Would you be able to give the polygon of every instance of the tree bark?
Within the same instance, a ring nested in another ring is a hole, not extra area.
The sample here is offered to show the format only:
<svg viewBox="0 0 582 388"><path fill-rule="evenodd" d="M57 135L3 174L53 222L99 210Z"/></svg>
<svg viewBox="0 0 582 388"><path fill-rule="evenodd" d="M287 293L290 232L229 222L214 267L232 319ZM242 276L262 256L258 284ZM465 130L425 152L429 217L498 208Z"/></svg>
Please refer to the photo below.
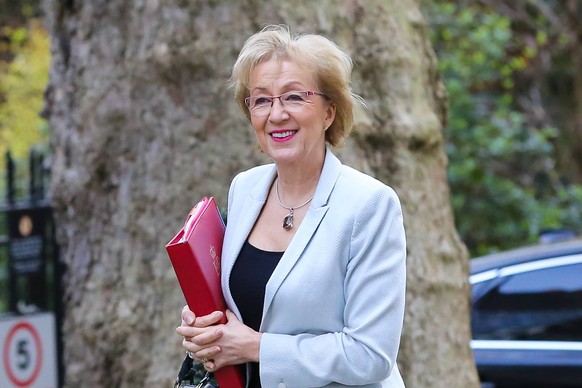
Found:
<svg viewBox="0 0 582 388"><path fill-rule="evenodd" d="M344 162L374 175L396 188L403 202L408 240L408 278L407 313L399 362L408 387L477 386L477 380L469 346L467 254L455 231L449 200L442 132L446 111L446 98L418 5L412 0L294 1L277 0L272 2L179 0L105 1L43 0L52 41L53 60L45 113L51 125L54 152L52 190L64 263L68 268L65 280L65 344L66 386L168 386L175 376L183 354L175 331L184 302L164 248L194 202L204 195L213 195L224 209L228 185L235 173L266 160L256 149L253 132L237 110L227 83L230 69L244 40L267 23L286 23L295 31L324 33L348 51L355 61L354 90L365 98L369 107L357 115L356 133L340 154Z"/></svg>

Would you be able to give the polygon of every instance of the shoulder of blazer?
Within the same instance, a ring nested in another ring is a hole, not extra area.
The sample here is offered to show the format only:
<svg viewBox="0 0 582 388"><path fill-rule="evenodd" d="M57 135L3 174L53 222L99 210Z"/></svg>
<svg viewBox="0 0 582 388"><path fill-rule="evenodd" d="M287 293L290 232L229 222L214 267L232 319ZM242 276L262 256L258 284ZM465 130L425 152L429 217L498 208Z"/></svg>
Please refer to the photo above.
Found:
<svg viewBox="0 0 582 388"><path fill-rule="evenodd" d="M383 182L367 174L346 165L342 165L341 172L338 179L338 186L344 193L349 192L349 196L354 200L360 200L364 197L387 196L398 200L399 202L398 196L394 189Z"/></svg>
<svg viewBox="0 0 582 388"><path fill-rule="evenodd" d="M276 171L275 165L272 163L254 167L239 173L234 177L231 183L231 193L240 191L249 192L254 188L258 186L270 185L270 181L274 178Z"/></svg>
<svg viewBox="0 0 582 388"><path fill-rule="evenodd" d="M269 172L272 172L276 170L274 163L271 163L250 168L237 174L233 179L233 183L236 181L237 184L245 186L249 184L256 183L257 180L269 175Z"/></svg>

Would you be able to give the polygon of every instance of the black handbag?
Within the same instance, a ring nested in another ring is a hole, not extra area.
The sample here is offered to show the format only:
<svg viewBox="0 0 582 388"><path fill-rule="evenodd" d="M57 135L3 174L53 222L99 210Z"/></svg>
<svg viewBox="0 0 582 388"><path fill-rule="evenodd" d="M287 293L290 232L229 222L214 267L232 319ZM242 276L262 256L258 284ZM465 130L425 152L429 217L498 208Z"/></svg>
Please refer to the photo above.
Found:
<svg viewBox="0 0 582 388"><path fill-rule="evenodd" d="M220 388L212 373L205 370L202 364L194 361L192 358L186 355L178 373L178 375L174 384L174 388Z"/></svg>

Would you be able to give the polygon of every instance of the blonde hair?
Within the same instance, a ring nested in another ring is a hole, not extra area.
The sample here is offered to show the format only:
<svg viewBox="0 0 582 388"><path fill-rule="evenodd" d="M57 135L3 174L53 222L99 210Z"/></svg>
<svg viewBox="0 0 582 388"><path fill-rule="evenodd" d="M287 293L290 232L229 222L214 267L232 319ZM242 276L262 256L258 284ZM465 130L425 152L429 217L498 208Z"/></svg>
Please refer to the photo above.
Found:
<svg viewBox="0 0 582 388"><path fill-rule="evenodd" d="M332 147L340 146L349 135L353 127L355 102L362 99L352 93L350 79L353 66L352 59L334 43L321 35L309 34L292 36L287 26L281 25L272 25L264 28L247 39L233 67L232 76L233 86L235 90L235 100L250 122L250 114L244 102L249 95L249 80L252 72L258 65L273 59L278 61L289 60L312 72L319 91L325 95L336 107L336 114L333 122L326 132L325 139Z"/></svg>

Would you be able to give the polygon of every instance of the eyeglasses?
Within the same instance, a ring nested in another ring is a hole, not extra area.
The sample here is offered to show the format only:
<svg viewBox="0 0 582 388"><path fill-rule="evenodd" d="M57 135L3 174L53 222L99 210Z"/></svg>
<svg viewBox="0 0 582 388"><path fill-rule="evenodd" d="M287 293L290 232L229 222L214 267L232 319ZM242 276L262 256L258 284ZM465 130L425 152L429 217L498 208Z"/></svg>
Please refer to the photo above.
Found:
<svg viewBox="0 0 582 388"><path fill-rule="evenodd" d="M274 100L279 99L283 107L287 111L298 111L307 105L309 96L316 95L326 97L324 94L311 91L291 91L278 96L253 96L247 97L244 101L251 114L256 116L267 115L270 113Z"/></svg>

